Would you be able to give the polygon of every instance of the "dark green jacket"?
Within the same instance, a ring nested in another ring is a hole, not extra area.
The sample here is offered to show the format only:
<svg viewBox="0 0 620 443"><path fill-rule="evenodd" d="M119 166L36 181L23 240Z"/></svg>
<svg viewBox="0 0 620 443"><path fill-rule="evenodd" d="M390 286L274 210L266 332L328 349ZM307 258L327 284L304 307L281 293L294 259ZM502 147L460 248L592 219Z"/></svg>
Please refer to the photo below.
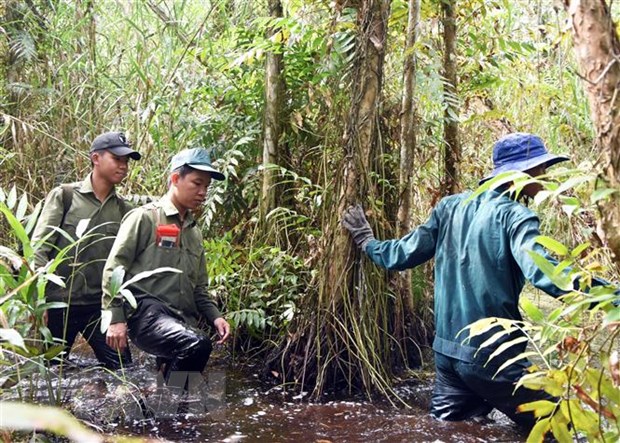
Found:
<svg viewBox="0 0 620 443"><path fill-rule="evenodd" d="M519 296L527 279L536 287L555 297L566 293L552 283L535 264L527 251L533 250L553 261L541 245L534 241L539 234L539 220L536 214L521 204L495 191L488 191L466 203L469 192L444 198L437 204L427 222L399 240L380 241L372 240L364 250L374 262L388 269L402 270L414 267L434 257L435 261L435 284L434 309L436 332L433 349L437 352L466 361L472 361L478 346L487 336L480 337L467 344L463 343L466 334L457 335L466 326L482 318L493 317L520 320ZM497 342L496 347L511 336ZM515 347L514 354L522 351Z"/></svg>
<svg viewBox="0 0 620 443"><path fill-rule="evenodd" d="M162 272L131 284L128 288L136 298L150 296L159 299L191 325L196 325L201 314L210 324L221 315L214 302L208 294L208 281L202 235L189 211L182 227L178 211L167 195L160 200L129 212L122 223L118 234L105 265L103 280L104 307L112 310L112 323L124 322L127 316L132 314L129 304L120 296L115 297L109 292L112 273L117 266L122 266L125 270L125 282L140 273L162 267L171 267L183 271L180 273ZM172 247L157 244L157 225L175 225L181 232L176 244Z"/></svg>
<svg viewBox="0 0 620 443"><path fill-rule="evenodd" d="M123 216L133 207L113 191L102 204L96 197L91 182L91 174L88 174L83 181L70 184L73 189L70 207L60 227L64 210L62 186L56 187L48 195L31 239L36 242L51 234L47 239L35 252L35 267L43 267L56 256L57 251L73 243L53 228L59 227L75 240L81 239L69 252L62 264L56 269L55 274L64 278L66 287L63 288L51 282L47 282L46 295L48 301L63 301L75 305L101 305L101 278L104 264L119 228Z"/></svg>

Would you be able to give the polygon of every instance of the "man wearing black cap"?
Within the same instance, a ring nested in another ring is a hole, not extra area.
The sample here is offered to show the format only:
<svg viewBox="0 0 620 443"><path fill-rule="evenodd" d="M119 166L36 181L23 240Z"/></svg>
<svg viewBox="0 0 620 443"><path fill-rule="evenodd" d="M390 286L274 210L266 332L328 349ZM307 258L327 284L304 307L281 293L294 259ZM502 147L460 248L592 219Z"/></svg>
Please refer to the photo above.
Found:
<svg viewBox="0 0 620 443"><path fill-rule="evenodd" d="M66 344L65 357L67 357L79 331L93 349L98 360L109 369L116 369L131 363L131 355L127 349L120 353L106 345L105 336L100 332L101 298L101 280L104 263L119 228L121 219L132 207L115 193L115 186L127 176L129 159L138 160L142 156L131 148L124 134L120 132L107 132L95 138L90 149L92 171L80 182L62 185L52 190L47 197L32 238L36 248L35 263L36 268L44 267L55 258L59 251L73 243L57 231L58 227L76 241L54 273L64 279L64 288L48 280L46 291L46 302L66 302L66 307L47 310L47 325L53 338Z"/></svg>
<svg viewBox="0 0 620 443"><path fill-rule="evenodd" d="M500 359L488 361L492 352L517 337L507 334L481 349L481 344L499 330L495 329L464 342L466 334L459 334L466 326L480 319L492 317L521 320L518 303L520 294L527 279L536 287L555 297L565 294L537 266L529 254L532 250L553 261L536 239L540 235L538 216L508 193L506 184L502 189L490 190L474 196L469 192L448 196L441 200L433 210L428 221L400 239L381 241L376 240L360 206L351 207L344 213L343 224L350 232L354 241L374 263L391 270L410 269L435 257L435 280L434 311L436 332L433 347L435 355L436 377L431 403L431 414L440 420L461 420L485 415L496 407L520 425L531 428L537 419L530 413L518 413L517 408L520 404L542 399L552 399L545 392L523 388L515 389L516 383L527 370L529 363L526 359L518 360L499 371ZM481 183L505 172L520 171L536 178L546 173L546 168L569 158L548 153L540 137L525 133L513 133L501 138L494 146L493 158L494 170ZM532 199L541 189L540 184L533 182L523 187L521 195ZM524 352L526 343L522 342L501 355L507 360Z"/></svg>

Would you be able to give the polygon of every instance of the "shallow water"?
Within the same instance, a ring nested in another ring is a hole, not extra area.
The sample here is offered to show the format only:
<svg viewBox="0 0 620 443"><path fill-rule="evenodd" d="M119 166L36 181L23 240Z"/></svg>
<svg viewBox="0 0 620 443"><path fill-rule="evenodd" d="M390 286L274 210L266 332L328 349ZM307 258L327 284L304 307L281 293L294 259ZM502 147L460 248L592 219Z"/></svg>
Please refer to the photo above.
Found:
<svg viewBox="0 0 620 443"><path fill-rule="evenodd" d="M306 402L301 394L296 396L260 382L251 367L231 368L217 355L209 364L208 385L201 380L190 381L192 397L185 399L167 389L159 387L151 358L138 354L135 368L124 372L121 377L99 369L83 369L94 362L86 355L78 355L71 358L78 364L72 369L68 369L63 379L63 392L64 404L72 413L109 434L120 434L183 442L465 442L517 442L526 440L504 415L498 414L483 422L442 422L432 419L427 413L431 386L428 381L420 384L409 383L396 389L400 396L408 401L410 408L378 405L365 401L334 401L322 404ZM39 395L47 395L41 389Z"/></svg>

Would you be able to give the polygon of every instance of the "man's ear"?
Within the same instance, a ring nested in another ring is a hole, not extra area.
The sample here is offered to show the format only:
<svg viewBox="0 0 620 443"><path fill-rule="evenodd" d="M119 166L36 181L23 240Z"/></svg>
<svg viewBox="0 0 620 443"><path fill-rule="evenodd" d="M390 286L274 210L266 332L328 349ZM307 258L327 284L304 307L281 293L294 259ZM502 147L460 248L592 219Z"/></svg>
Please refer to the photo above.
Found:
<svg viewBox="0 0 620 443"><path fill-rule="evenodd" d="M96 151L92 153L91 152L90 157L91 161L93 165L98 165L101 154L101 153Z"/></svg>
<svg viewBox="0 0 620 443"><path fill-rule="evenodd" d="M179 172L172 172L170 176L170 184L172 185L176 185L178 182L180 178L180 176Z"/></svg>

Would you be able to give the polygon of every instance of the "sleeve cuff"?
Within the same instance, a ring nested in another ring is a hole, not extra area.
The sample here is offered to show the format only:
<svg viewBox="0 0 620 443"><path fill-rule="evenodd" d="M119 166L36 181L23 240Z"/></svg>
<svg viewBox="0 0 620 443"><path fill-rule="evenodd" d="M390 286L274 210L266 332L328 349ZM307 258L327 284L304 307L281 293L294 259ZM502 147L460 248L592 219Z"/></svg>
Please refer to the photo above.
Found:
<svg viewBox="0 0 620 443"><path fill-rule="evenodd" d="M109 309L112 313L112 315L111 324L120 323L125 323L126 319L123 307L119 307L110 307Z"/></svg>

